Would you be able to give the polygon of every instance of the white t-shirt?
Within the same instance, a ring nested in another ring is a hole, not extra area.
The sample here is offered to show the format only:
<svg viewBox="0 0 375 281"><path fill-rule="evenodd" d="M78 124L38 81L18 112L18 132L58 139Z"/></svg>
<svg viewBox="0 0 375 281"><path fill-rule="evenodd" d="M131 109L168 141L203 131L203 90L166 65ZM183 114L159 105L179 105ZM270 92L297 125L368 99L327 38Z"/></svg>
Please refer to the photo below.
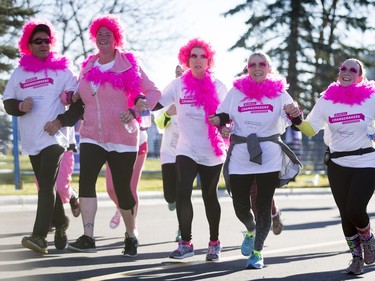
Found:
<svg viewBox="0 0 375 281"><path fill-rule="evenodd" d="M174 79L163 91L159 103L166 107L172 104L176 105L177 116L180 132L176 149L177 155L184 155L193 159L196 163L208 166L214 166L223 163L225 159L225 155L220 156L216 156L208 135L208 126L205 121L205 112L203 108L198 108L194 105L190 95L188 96L183 89L183 84L181 78ZM226 95L227 91L226 87L220 80L215 80L215 83L219 100L222 101Z"/></svg>
<svg viewBox="0 0 375 281"><path fill-rule="evenodd" d="M246 137L254 132L259 137L266 137L277 134L284 134L285 128L289 126L290 122L283 109L283 105L292 103L294 101L286 91L274 99L265 98L260 102L254 99L247 98L245 94L233 87L228 93L225 99L218 109L217 113L225 113L229 114L230 118L233 122L233 133L239 136ZM246 143L234 145L229 164L229 174L244 174L267 173L281 170L282 164L282 151L280 145L270 141L259 142L263 152L262 157L262 165L248 161L250 158Z"/></svg>
<svg viewBox="0 0 375 281"><path fill-rule="evenodd" d="M375 94L360 105L356 104L352 106L338 103L334 104L331 100L326 100L322 97L319 98L306 120L313 128L317 132L324 128L324 141L326 145L330 147L331 152L344 151L351 151L363 148L374 146L374 144L367 135L367 127L372 125L375 118ZM356 155L337 158L332 159L333 162L341 166L362 168L365 167L375 167L375 152L356 156Z"/></svg>
<svg viewBox="0 0 375 281"><path fill-rule="evenodd" d="M60 100L60 94L64 91L75 91L77 87L77 79L69 69L61 70L44 70L37 72L26 72L20 66L15 69L10 78L5 89L3 97L4 100L11 99L23 100L30 96L33 100L33 104L32 111L25 114L19 117L19 126L20 140L22 148L22 154L35 155L39 154L41 150L49 146L57 143L56 139L44 131L44 127L47 122L55 119L60 114L65 113L65 107ZM64 127L59 130L69 138L68 127Z"/></svg>

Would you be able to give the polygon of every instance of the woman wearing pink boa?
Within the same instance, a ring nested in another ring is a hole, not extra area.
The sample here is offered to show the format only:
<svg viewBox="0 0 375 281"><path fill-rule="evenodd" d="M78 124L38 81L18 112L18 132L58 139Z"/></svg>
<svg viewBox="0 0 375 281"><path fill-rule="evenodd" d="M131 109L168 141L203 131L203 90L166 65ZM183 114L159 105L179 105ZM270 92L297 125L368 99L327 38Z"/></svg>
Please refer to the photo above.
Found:
<svg viewBox="0 0 375 281"><path fill-rule="evenodd" d="M280 136L291 123L283 110L283 106L292 102L292 98L287 92L288 85L283 77L276 74L272 67L270 58L264 52L255 52L249 56L247 67L248 74L234 81L233 86L226 98L218 107L215 124L225 125L229 121L233 122L233 126L227 158L224 167L224 176L228 190L233 194L233 205L237 217L245 226L246 230L240 252L245 256L249 256L246 265L247 269L260 269L265 266L261 252L271 226L271 207L275 189L281 185L280 175L286 161L298 166L293 177L298 173L300 163L294 154L281 140ZM252 203L250 199L251 189L255 181L257 186L256 205L256 225L254 219L254 215L251 209ZM225 127L222 129L224 137L229 137ZM285 177L287 182L291 177Z"/></svg>
<svg viewBox="0 0 375 281"><path fill-rule="evenodd" d="M155 106L160 97L160 92L139 65L133 53L121 51L124 41L122 28L119 19L113 15L106 15L95 18L89 27L90 38L96 45L99 51L98 53L89 57L83 64L80 74L78 93L81 98L70 106L68 111L46 125L46 130L53 133L62 126L70 126L75 124L82 116L84 121L80 130L80 168L79 191L81 213L84 234L73 243L69 244L67 250L74 252L96 252L96 245L94 237L94 225L97 208L96 182L102 166L107 162L111 170L116 195L123 220L126 228L123 255L129 257L133 257L137 255L138 242L135 231L135 212L136 202L132 194L130 184L139 144L139 126L134 119L138 117L142 109ZM124 123L132 123L135 130L129 130L125 128Z"/></svg>
<svg viewBox="0 0 375 281"><path fill-rule="evenodd" d="M367 210L367 206L374 192L375 184L375 151L374 147L375 93L375 83L367 81L364 66L359 60L351 58L344 61L340 67L337 82L332 83L322 94L305 120L299 115L299 110L293 104L286 106L285 111L292 116L293 123L305 134L310 137L324 129L324 142L329 147L326 155L327 173L333 196L340 213L343 232L352 256L352 260L345 273L357 275L364 273L364 264L371 264L375 262L375 241L374 234L371 230L370 219Z"/></svg>
<svg viewBox="0 0 375 281"><path fill-rule="evenodd" d="M56 43L56 34L50 23L40 20L34 20L25 24L19 44L19 50L22 56L17 67L8 82L3 96L5 109L9 115L19 116L19 131L23 154L28 154L32 165L35 176L39 184L37 212L32 235L24 237L21 242L23 246L41 254L48 254L46 238L51 224L56 227L54 242L56 249L63 250L67 244L66 230L69 225L69 221L65 214L59 193L55 195L54 189L58 168L65 149L59 145L53 134L49 135L44 128L46 123L65 111L65 106L60 100L60 95L65 91L74 91L77 86L77 80L69 69L69 61L64 57L52 51ZM62 133L68 136L68 128L61 128Z"/></svg>
<svg viewBox="0 0 375 281"><path fill-rule="evenodd" d="M194 255L194 250L191 231L193 215L191 197L194 180L199 173L201 179L202 193L210 230L210 236L206 260L211 261L219 260L221 252L221 245L219 239L219 226L221 211L217 195L217 187L223 162L225 158L225 144L217 128L210 124L209 120L215 113L218 105L224 98L227 92L225 85L214 77L211 71L214 63L214 52L209 43L199 39L193 39L180 49L178 57L180 63L186 70L182 76L172 81L163 91L160 104L166 107L175 103L180 131L176 151L177 183L176 203L177 213L182 240L178 241L178 248L170 254L170 258L181 259Z"/></svg>

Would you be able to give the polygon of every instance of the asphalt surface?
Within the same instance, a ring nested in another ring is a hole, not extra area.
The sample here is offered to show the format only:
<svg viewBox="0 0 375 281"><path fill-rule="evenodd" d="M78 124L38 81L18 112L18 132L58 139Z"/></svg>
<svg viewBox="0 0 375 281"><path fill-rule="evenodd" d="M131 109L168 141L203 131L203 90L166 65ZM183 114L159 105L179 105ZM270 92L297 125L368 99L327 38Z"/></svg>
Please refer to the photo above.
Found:
<svg viewBox="0 0 375 281"><path fill-rule="evenodd" d="M192 201L194 206L193 237L195 256L182 260L169 259L168 255L176 248L177 244L174 240L177 224L175 212L169 211L161 193L141 193L138 221L139 238L140 244L137 258L127 258L122 256L124 233L123 223L116 229L109 228L109 222L116 209L106 194L100 194L95 227L95 235L98 252L94 254L78 253L71 253L65 250L60 251L55 249L53 243L53 233L48 234L49 248L49 255L42 256L22 247L21 240L23 236L30 235L35 217L35 196L0 197L0 280L18 281L51 280L234 280L315 280L375 280L375 265L365 265L365 274L358 276L347 275L342 272L348 265L351 258L342 233L338 212L329 189L278 189L275 196L276 202L281 209L284 226L283 232L276 236L270 231L262 252L266 266L260 270L245 270L246 260L240 253L243 227L234 214L231 199L225 192L220 192L220 200L222 211L220 230L220 239L223 246L222 256L220 262L205 262L208 239L208 226L202 201L199 191L194 192ZM67 233L71 243L82 234L81 218L74 218L66 204L66 214L70 217L71 223ZM375 200L371 199L368 210L372 217L375 213Z"/></svg>

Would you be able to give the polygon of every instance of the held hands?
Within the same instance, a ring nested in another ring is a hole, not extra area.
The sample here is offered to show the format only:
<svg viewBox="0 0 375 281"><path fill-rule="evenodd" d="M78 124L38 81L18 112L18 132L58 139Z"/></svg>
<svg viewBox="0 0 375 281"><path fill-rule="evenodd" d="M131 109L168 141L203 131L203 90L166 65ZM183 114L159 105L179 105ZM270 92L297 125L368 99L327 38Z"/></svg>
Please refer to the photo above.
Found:
<svg viewBox="0 0 375 281"><path fill-rule="evenodd" d="M297 106L293 103L289 104L284 105L284 108L283 108L286 114L292 117L292 118L300 116L300 111L298 107L299 106Z"/></svg>
<svg viewBox="0 0 375 281"><path fill-rule="evenodd" d="M52 121L49 121L45 124L44 129L48 134L52 136L53 135L62 127L60 120L56 119Z"/></svg>
<svg viewBox="0 0 375 281"><path fill-rule="evenodd" d="M136 101L136 105L140 111L144 109L146 109L150 108L149 104L146 98L140 98Z"/></svg>
<svg viewBox="0 0 375 281"><path fill-rule="evenodd" d="M173 106L170 106L168 110L165 112L170 116L172 116L177 114L176 110L176 106L175 105L171 105Z"/></svg>
<svg viewBox="0 0 375 281"><path fill-rule="evenodd" d="M134 116L132 112L130 111L132 110L127 110L126 112L124 111L120 113L120 118L121 122L125 123L129 123L134 120Z"/></svg>
<svg viewBox="0 0 375 281"><path fill-rule="evenodd" d="M224 126L220 129L220 132L223 138L229 138L232 132L232 129L230 127Z"/></svg>
<svg viewBox="0 0 375 281"><path fill-rule="evenodd" d="M30 97L25 98L20 104L19 107L20 111L24 112L28 113L26 112L31 112L33 105L33 99Z"/></svg>
<svg viewBox="0 0 375 281"><path fill-rule="evenodd" d="M220 118L218 116L214 115L210 115L209 117L208 115L208 121L209 121L211 125L215 126L219 126L220 124Z"/></svg>

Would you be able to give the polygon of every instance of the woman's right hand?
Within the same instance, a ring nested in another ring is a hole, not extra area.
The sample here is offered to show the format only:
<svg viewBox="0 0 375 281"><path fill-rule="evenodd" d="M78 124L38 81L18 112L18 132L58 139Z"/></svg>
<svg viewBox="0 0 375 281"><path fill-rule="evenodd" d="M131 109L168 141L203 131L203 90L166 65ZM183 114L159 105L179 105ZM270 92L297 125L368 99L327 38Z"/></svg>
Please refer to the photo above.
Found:
<svg viewBox="0 0 375 281"><path fill-rule="evenodd" d="M24 99L20 104L20 110L23 112L31 112L33 105L33 99L30 97L28 97Z"/></svg>

